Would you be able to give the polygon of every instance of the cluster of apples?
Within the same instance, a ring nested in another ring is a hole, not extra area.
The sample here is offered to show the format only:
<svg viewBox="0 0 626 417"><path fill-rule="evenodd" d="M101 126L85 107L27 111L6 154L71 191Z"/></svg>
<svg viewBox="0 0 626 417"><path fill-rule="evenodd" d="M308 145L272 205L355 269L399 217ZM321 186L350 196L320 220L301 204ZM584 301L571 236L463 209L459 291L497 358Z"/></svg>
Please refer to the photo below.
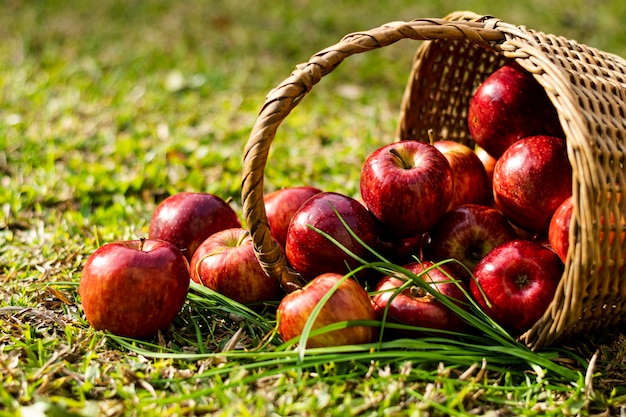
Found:
<svg viewBox="0 0 626 417"><path fill-rule="evenodd" d="M368 248L375 248L380 255L423 279L432 289L450 298L461 308L467 308L470 296L493 320L515 336L521 334L539 319L552 300L563 272L568 248L572 201L572 169L568 158L565 138L555 109L544 91L531 74L512 61L496 70L481 84L470 101L467 121L474 147L448 140L405 140L384 145L368 156L363 165L360 181L361 201L334 193L322 192L308 199L295 213L288 227L284 249L290 265L312 283L323 273L344 274L364 261L375 261L376 257ZM385 276L361 276L369 286L371 312L353 319L399 322L418 328L458 332L468 331L467 323L424 288L407 283L407 277L396 272ZM305 291L288 294L279 307L280 316L279 333L288 339L297 336L307 315L301 313L307 304L302 301ZM345 320L368 300L341 305L332 314ZM343 336L352 330L356 341L377 336L374 329L363 335L364 326L342 329ZM308 341L312 346L336 343L338 337L331 332ZM417 335L421 332L388 329L389 337ZM358 239L345 232L347 225ZM325 235L333 236L332 243Z"/></svg>
<svg viewBox="0 0 626 417"><path fill-rule="evenodd" d="M221 247L235 248L244 245L247 232L242 228L237 213L227 202L218 196L207 193L180 192L165 199L157 207L150 221L148 236L140 239L109 242L101 246L90 255L83 268L78 289L86 319L95 330L107 330L116 335L138 338L148 338L167 328L173 321L185 304L191 280L190 263L193 254L209 236L225 231L216 237ZM229 277L225 275L217 284L228 285ZM210 250L210 242L203 245L202 250ZM268 285L275 284L268 279ZM254 255L250 246L250 254Z"/></svg>
<svg viewBox="0 0 626 417"><path fill-rule="evenodd" d="M432 288L465 309L470 295L487 314L513 334L519 334L535 323L551 301L562 274L569 241L569 211L557 208L571 199L572 173L557 112L533 77L514 63L505 65L487 78L473 96L468 112L468 126L477 147L446 140L392 142L374 151L365 161L361 173L361 200L336 192L326 191L307 185L281 189L264 195L265 210L273 238L283 251L290 266L307 284L286 294L277 281L265 273L255 255L252 240L229 203L214 194L183 192L161 201L151 219L148 239L105 244L93 253L83 269L79 290L86 316L93 327L126 336L147 337L168 326L184 304L190 281L207 286L241 303L277 302L278 331L285 342L299 336L319 300L326 299L312 329L343 321L366 320L371 324L351 326L308 337L307 347L372 342L379 336L380 327L372 324L383 319L422 328L455 332L468 330L466 322L430 292L407 281L407 277L397 273L382 274L368 267L351 276L345 274L381 257L421 277ZM388 329L387 337L417 335L421 333Z"/></svg>

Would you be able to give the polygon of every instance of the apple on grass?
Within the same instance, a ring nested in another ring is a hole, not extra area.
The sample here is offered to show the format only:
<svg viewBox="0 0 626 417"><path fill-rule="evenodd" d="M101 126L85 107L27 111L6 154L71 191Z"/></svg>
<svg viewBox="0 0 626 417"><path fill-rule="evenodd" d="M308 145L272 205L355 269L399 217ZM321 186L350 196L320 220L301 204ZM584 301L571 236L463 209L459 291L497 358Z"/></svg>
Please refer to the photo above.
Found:
<svg viewBox="0 0 626 417"><path fill-rule="evenodd" d="M510 62L495 71L484 80L470 100L468 111L468 130L477 144L495 158L499 158L504 153L506 149L516 141L525 137L539 135L549 135L564 138L564 134L555 108L543 88L532 75L515 62Z"/></svg>
<svg viewBox="0 0 626 417"><path fill-rule="evenodd" d="M454 174L454 183L452 199L449 205L448 210L452 209L462 204L487 204L491 202L492 189L486 169L481 160L472 148L459 142L448 140L440 140L433 142L433 146L439 150L447 159Z"/></svg>
<svg viewBox="0 0 626 417"><path fill-rule="evenodd" d="M567 198L572 195L572 168L568 158L565 140L551 136L532 136L521 139L510 146L498 160L494 168L493 187L495 205L512 223L521 228L536 234L547 232L552 215L560 204Z"/></svg>
<svg viewBox="0 0 626 417"><path fill-rule="evenodd" d="M449 259L454 259L460 263L452 262L446 263L446 267L467 284L471 276L469 272L473 271L478 262L483 258L494 248L506 242L513 240L518 237L516 232L501 212L493 208L475 204L464 204L446 213L440 221L425 236L421 255L426 259L437 262Z"/></svg>
<svg viewBox="0 0 626 417"><path fill-rule="evenodd" d="M204 240L215 232L229 228L241 227L241 223L234 209L223 199L213 194L192 192L181 192L165 198L157 207L150 221L148 238L153 239L161 239L174 244L181 250L189 261L195 250Z"/></svg>
<svg viewBox="0 0 626 417"><path fill-rule="evenodd" d="M294 215L290 223L285 248L285 253L290 266L308 281L323 273L330 272L344 274L362 264L359 260L352 258L351 253L364 260L373 258L371 252L351 235L353 234L371 248L376 248L379 234L378 225L373 215L357 200L342 194L333 192L320 192L309 198ZM337 243L344 246L351 254L344 251ZM323 234L326 234L338 242L336 243Z"/></svg>
<svg viewBox="0 0 626 417"><path fill-rule="evenodd" d="M399 288L406 284L406 279L388 275L382 278L374 289L372 297L372 303L379 319L384 320L386 315L387 322L399 323L422 328L452 332L462 332L468 329L468 325L461 317L432 294L417 285L412 285L404 289ZM429 261L415 262L404 265L405 269L420 277L436 291L447 297L461 308L465 309L467 299L464 290L464 285L455 278L453 273L444 266L435 267L427 272L424 272L435 265ZM425 331L416 331L388 328L385 332L395 337L413 337L423 335Z"/></svg>
<svg viewBox="0 0 626 417"><path fill-rule="evenodd" d="M514 336L518 336L531 327L543 314L551 303L564 270L564 265L555 252L535 242L517 239L496 247L479 262L474 271L475 279L470 281L470 292L483 311L497 323Z"/></svg>
<svg viewBox="0 0 626 417"><path fill-rule="evenodd" d="M215 233L207 238L196 250L192 257L190 265L191 279L195 282L205 286L225 296L243 304L247 304L279 300L282 296L282 291L277 280L268 276L262 268L254 252L252 239L248 231L242 228L230 228Z"/></svg>
<svg viewBox="0 0 626 417"><path fill-rule="evenodd" d="M78 290L87 320L95 330L107 330L116 335L134 338L150 338L169 326L184 305L190 284L189 263L176 246L168 242L149 239L139 239L113 242L103 245L90 255L82 271Z"/></svg>
<svg viewBox="0 0 626 417"><path fill-rule="evenodd" d="M296 186L279 189L269 193L264 196L264 202L266 214L272 237L284 248L286 243L288 228L292 217L302 204L310 197L321 192L318 188L310 186Z"/></svg>
<svg viewBox="0 0 626 417"><path fill-rule="evenodd" d="M429 230L441 218L448 208L452 200L454 185L454 174L446 157L431 144L412 140L390 143L378 149L368 156L362 168L360 180L360 188L362 199L367 207L383 225L388 234L398 237L407 237L416 236Z"/></svg>
<svg viewBox="0 0 626 417"><path fill-rule="evenodd" d="M314 278L303 287L288 294L281 301L277 309L278 333L285 342L301 336L307 321L320 301L336 286L334 292L322 307L312 326L312 330L320 329L331 324L346 321L377 320L369 295L359 283L352 278L335 273L324 273ZM318 334L307 339L306 344L308 348L370 343L376 341L379 333L379 326L362 326L348 326L348 327Z"/></svg>

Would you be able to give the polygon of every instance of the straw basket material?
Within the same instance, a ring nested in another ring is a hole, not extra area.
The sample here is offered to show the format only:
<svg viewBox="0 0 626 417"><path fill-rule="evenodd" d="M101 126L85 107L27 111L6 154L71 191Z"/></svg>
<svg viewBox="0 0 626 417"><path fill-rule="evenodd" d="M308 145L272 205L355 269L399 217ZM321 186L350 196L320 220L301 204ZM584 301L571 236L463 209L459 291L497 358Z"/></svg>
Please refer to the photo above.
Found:
<svg viewBox="0 0 626 417"><path fill-rule="evenodd" d="M466 125L467 109L470 98L480 83L494 70L509 60L514 60L531 73L545 90L557 110L566 137L568 156L573 168L574 210L565 270L555 297L543 317L519 339L534 350L570 337L626 323L625 225L626 198L620 198L626 187L625 161L626 141L626 60L561 37L506 23L490 16L481 16L468 12L456 12L442 19L421 19L390 23L371 30L347 35L339 42L313 55L308 62L297 65L293 73L268 94L245 148L242 184L243 209L248 228L252 235L258 257L267 273L279 280L287 291L298 286L298 275L288 267L282 249L272 240L263 203L263 180L269 149L279 125L322 78L334 70L346 57L390 45L402 39L424 41L419 44L401 106L396 140L428 140L428 129L434 129L438 138L473 144ZM621 219L617 222L602 221L610 218Z"/></svg>

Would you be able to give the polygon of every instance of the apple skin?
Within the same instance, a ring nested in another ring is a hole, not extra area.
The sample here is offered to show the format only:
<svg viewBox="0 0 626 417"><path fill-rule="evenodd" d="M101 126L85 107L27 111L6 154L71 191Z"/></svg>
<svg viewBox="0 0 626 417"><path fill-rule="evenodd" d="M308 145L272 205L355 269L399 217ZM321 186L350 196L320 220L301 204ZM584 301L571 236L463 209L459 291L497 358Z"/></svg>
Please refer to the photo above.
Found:
<svg viewBox="0 0 626 417"><path fill-rule="evenodd" d="M375 288L372 297L372 304L379 320L383 320L387 308L387 321L419 327L456 332L466 331L469 327L463 319L425 290L416 286L410 287L397 293L399 287L404 284L405 280L391 276L384 276ZM462 289L464 284L451 282L450 279L456 279L452 271L441 265L441 269L435 268L421 276L424 281L428 283L437 291L458 301L460 308L467 299ZM404 268L417 275L421 274L434 264L429 261L415 262L404 265ZM408 331L390 328L385 331L391 333L391 337L414 337L423 336L423 331ZM446 270L450 277L441 271Z"/></svg>
<svg viewBox="0 0 626 417"><path fill-rule="evenodd" d="M520 140L513 144L498 160L494 169L493 186L495 205L511 222L523 229L536 233L542 233L547 232L551 218L558 206L567 198L572 195L572 169L568 159L565 140L551 136L532 136Z"/></svg>
<svg viewBox="0 0 626 417"><path fill-rule="evenodd" d="M190 271L192 280L240 303L247 304L279 300L283 294L278 281L268 276L262 268L254 252L252 239L248 231L242 228L231 228L219 231L208 237L196 250L191 260Z"/></svg>
<svg viewBox="0 0 626 417"><path fill-rule="evenodd" d="M289 224L294 214L305 201L312 196L323 191L313 186L298 186L296 187L290 187L279 189L269 193L264 196L264 201L266 213L272 236L283 248L285 247Z"/></svg>
<svg viewBox="0 0 626 417"><path fill-rule="evenodd" d="M360 188L362 199L367 207L383 225L388 234L398 237L407 237L419 235L429 230L441 217L446 211L452 199L454 184L454 174L445 156L431 144L410 140L390 143L378 149L367 157L361 171Z"/></svg>
<svg viewBox="0 0 626 417"><path fill-rule="evenodd" d="M455 262L450 262L445 265L456 275L468 283L471 276L468 271L473 271L478 262L494 248L506 242L516 239L518 236L514 229L501 212L491 207L474 204L464 204L446 213L443 217L431 230L425 237L422 249L422 256L426 259L437 262L449 259L455 259L462 263L467 269Z"/></svg>
<svg viewBox="0 0 626 417"><path fill-rule="evenodd" d="M148 239L110 242L100 247L89 256L81 274L78 291L87 320L95 330L107 330L116 335L134 338L150 338L169 326L184 305L190 284L189 266L187 260L176 246L168 242Z"/></svg>
<svg viewBox="0 0 626 417"><path fill-rule="evenodd" d="M495 158L499 158L509 146L521 138L538 135L549 135L565 138L556 110L550 101L545 91L532 75L515 62L510 62L496 70L484 80L470 100L468 111L468 129L475 142Z"/></svg>
<svg viewBox="0 0 626 417"><path fill-rule="evenodd" d="M477 204L488 204L491 200L492 188L485 167L480 159L473 149L468 146L461 143L450 140L441 140L433 142L433 146L439 150L447 159L454 174L454 183L452 199L448 207L448 210L452 209L466 203Z"/></svg>
<svg viewBox="0 0 626 417"><path fill-rule="evenodd" d="M493 179L493 172L497 159L491 155L483 148L477 145L476 144L474 151L483 164L484 167L487 174L490 190L490 199L493 200L492 192L491 190Z"/></svg>
<svg viewBox="0 0 626 417"><path fill-rule="evenodd" d="M520 239L516 239L496 247L479 262L474 271L475 280L470 281L470 293L486 314L514 336L519 335L530 328L544 313L553 299L565 266L556 253L538 243ZM489 308L486 299L491 304Z"/></svg>
<svg viewBox="0 0 626 417"><path fill-rule="evenodd" d="M359 257L367 259L372 257L371 253L355 239L341 222L340 217L346 223L350 230L371 248L375 248L378 243L379 230L375 217L358 200L342 194L333 192L320 192L309 198L294 215L289 226L285 249L286 258L293 269L302 275L304 279L308 281L325 272L332 272L344 274L361 265L359 261L354 259L333 242L315 230L311 226L316 228L331 236L351 252Z"/></svg>
<svg viewBox="0 0 626 417"><path fill-rule="evenodd" d="M557 209L551 219L548 231L548 239L552 248L557 254L564 263L570 246L569 236L572 218L574 201L573 196L569 196ZM609 222L611 229L608 235L608 245L611 246L617 243L623 248L621 255L621 259L616 259L618 265L622 270L626 256L626 213L622 213L618 225L614 213L609 213ZM599 246L603 243L605 234L601 231L597 240ZM605 220L605 216L600 216L599 223L604 226ZM607 262L602 262L600 269L605 265L613 265ZM615 198L620 199L620 193ZM607 199L612 198L607 195Z"/></svg>
<svg viewBox="0 0 626 417"><path fill-rule="evenodd" d="M288 294L281 301L277 309L278 325L278 333L285 342L301 335L305 325L313 310L319 302L337 282L344 278L342 274L332 273L324 273L314 278L303 287ZM337 322L357 320L377 320L369 295L360 284L351 278L346 278L339 286L320 311L315 321L312 330L317 329ZM308 338L307 343L308 348L370 343L376 341L379 333L379 326L355 326L339 330L328 332Z"/></svg>
<svg viewBox="0 0 626 417"><path fill-rule="evenodd" d="M412 262L417 258L421 258L421 251L424 235L420 234L420 235L401 238L388 237L383 231L379 237L379 243L377 251L390 262L401 265Z"/></svg>
<svg viewBox="0 0 626 417"><path fill-rule="evenodd" d="M548 232L548 239L552 248L557 254L563 262L565 262L569 248L569 234L573 210L573 196L569 196L557 209L551 219Z"/></svg>
<svg viewBox="0 0 626 417"><path fill-rule="evenodd" d="M209 193L181 192L165 198L157 207L150 220L148 238L153 239L158 239L167 241L177 246L189 260L198 246L208 237L218 231L230 228L241 227L241 223L235 211L228 203L218 196Z"/></svg>

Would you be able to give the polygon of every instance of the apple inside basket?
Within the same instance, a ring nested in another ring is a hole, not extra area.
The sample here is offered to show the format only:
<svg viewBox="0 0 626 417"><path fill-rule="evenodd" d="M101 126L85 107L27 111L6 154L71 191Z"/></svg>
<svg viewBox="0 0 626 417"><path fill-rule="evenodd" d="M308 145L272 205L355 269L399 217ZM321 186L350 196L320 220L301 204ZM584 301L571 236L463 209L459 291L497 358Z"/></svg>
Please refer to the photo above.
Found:
<svg viewBox="0 0 626 417"><path fill-rule="evenodd" d="M322 77L333 71L346 57L390 45L402 39L421 40L403 97L395 143L383 144L380 151L364 164L361 193L364 205L381 228L378 248L382 254L413 255L422 262L438 261L433 256L449 256L465 266L465 276L454 276L465 285L482 282L481 298L488 298L487 290L491 284L479 280L479 263L486 258L485 249L460 242L454 245L468 247L472 262L463 263L463 255L451 256L436 246L446 233L440 222L456 215L475 225L484 213L456 213L462 206L475 205L494 210L509 225L491 235L502 235L501 240L524 242L523 247L516 243L503 257L516 257L515 265L524 260L542 273L535 281L531 268L515 274L507 291L544 287L538 282L551 281L543 289L548 292L547 301L539 306L528 296L537 315L529 319L524 327L509 330L534 350L562 339L626 321L625 280L621 279L624 262L623 222L626 205L620 197L626 183L623 166L624 118L613 117L623 109L625 60L571 41L468 12L458 12L441 19L421 19L405 22L393 22L371 30L347 35L340 42L313 55L308 62L298 65L292 74L268 94L245 148L242 190L244 216L254 242L256 254L266 272L280 282L287 293L299 290L307 280L290 262L290 253L301 255L296 247L278 245L273 237L264 203L263 176L270 146L280 123ZM568 225L561 221L562 229L558 241L550 241L549 227L555 211L566 199L573 201ZM465 152L484 162L477 178L461 156ZM427 193L410 183L412 177L421 177L420 184L435 183ZM463 150L447 150L436 142L464 144ZM473 201L467 197L486 188L489 192ZM408 192L422 205L414 211ZM460 199L455 195L464 188L467 195ZM505 92L498 91L498 86L506 85ZM327 234L321 224L316 230ZM393 188L393 180L402 184Z"/></svg>

